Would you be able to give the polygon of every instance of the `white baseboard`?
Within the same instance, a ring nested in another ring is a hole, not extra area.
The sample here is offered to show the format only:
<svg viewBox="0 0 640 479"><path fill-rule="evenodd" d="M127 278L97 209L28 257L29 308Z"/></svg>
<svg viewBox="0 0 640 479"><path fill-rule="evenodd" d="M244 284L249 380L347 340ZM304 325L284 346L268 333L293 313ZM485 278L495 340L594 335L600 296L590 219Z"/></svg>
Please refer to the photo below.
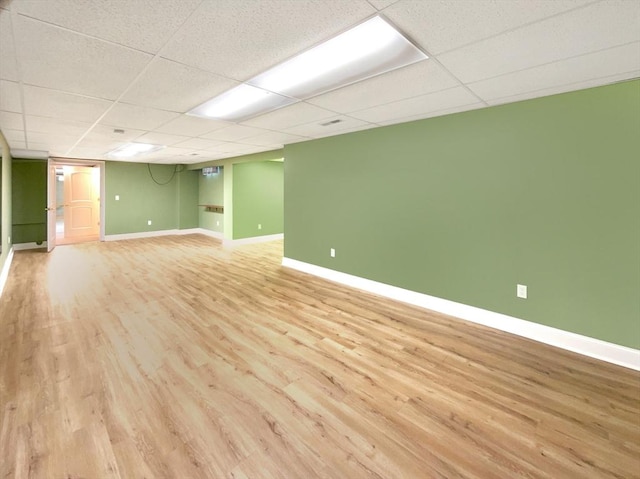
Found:
<svg viewBox="0 0 640 479"><path fill-rule="evenodd" d="M18 243L13 245L13 249L16 251L35 249L38 249L47 248L47 241L43 241L42 243L38 244L34 242L22 243Z"/></svg>
<svg viewBox="0 0 640 479"><path fill-rule="evenodd" d="M154 237L180 234L181 230L175 229L170 230L163 230L143 232L131 233L119 234L105 235L105 241L115 241L133 239L147 238Z"/></svg>
<svg viewBox="0 0 640 479"><path fill-rule="evenodd" d="M282 240L284 237L283 233L268 235L246 238L234 240L225 239L223 242L223 246L233 246L266 242L278 240Z"/></svg>
<svg viewBox="0 0 640 479"><path fill-rule="evenodd" d="M640 371L640 350L611 343L502 314L385 284L285 257L282 261L283 266L385 297L414 305L500 330L607 362Z"/></svg>
<svg viewBox="0 0 640 479"><path fill-rule="evenodd" d="M221 240L221 241L225 239L223 233L203 228L194 228L194 229L193 233L206 235L207 236L217 239Z"/></svg>
<svg viewBox="0 0 640 479"><path fill-rule="evenodd" d="M4 264L0 273L0 297L1 297L5 286L8 279L9 272L13 257L14 253L14 249L12 246L9 251Z"/></svg>

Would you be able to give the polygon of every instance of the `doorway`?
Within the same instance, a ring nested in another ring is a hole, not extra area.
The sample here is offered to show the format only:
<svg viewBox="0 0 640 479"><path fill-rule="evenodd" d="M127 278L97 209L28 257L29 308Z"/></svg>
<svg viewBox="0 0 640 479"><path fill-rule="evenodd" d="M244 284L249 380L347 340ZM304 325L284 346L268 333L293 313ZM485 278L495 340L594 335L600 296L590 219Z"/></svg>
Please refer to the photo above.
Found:
<svg viewBox="0 0 640 479"><path fill-rule="evenodd" d="M50 251L57 245L103 240L104 236L104 209L102 200L104 188L104 162L78 161L58 159L49 160L48 203L48 250Z"/></svg>

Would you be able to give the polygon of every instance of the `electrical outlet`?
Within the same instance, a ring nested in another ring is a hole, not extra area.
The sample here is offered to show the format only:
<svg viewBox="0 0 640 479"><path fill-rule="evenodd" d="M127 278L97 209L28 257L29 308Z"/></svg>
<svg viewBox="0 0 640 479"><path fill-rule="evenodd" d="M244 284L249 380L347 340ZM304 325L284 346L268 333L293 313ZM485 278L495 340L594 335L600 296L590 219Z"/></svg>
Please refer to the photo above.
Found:
<svg viewBox="0 0 640 479"><path fill-rule="evenodd" d="M527 299L527 286L525 285L517 284L517 289L516 293L518 298L525 299Z"/></svg>
<svg viewBox="0 0 640 479"><path fill-rule="evenodd" d="M219 220L217 221L216 222L216 226L220 226L220 224Z"/></svg>
<svg viewBox="0 0 640 479"><path fill-rule="evenodd" d="M152 220L148 220L147 224L150 225L152 225Z"/></svg>
<svg viewBox="0 0 640 479"><path fill-rule="evenodd" d="M119 195L115 195L115 201L119 201L120 200L120 196Z"/></svg>
<svg viewBox="0 0 640 479"><path fill-rule="evenodd" d="M262 225L260 224L258 224L258 230L261 230L262 229Z"/></svg>
<svg viewBox="0 0 640 479"><path fill-rule="evenodd" d="M334 258L336 256L336 252L334 248L330 248L330 257Z"/></svg>

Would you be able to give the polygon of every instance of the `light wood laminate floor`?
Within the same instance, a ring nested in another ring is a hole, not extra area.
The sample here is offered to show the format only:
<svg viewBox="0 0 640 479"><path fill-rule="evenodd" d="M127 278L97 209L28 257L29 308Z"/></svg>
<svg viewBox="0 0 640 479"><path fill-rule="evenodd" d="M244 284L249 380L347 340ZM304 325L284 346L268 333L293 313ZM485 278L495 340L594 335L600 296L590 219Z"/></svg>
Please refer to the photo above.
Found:
<svg viewBox="0 0 640 479"><path fill-rule="evenodd" d="M640 478L640 374L489 329L343 287L281 267L282 242L223 249L215 240L199 235L61 246L51 252L16 252L0 307L0 478L88 479L109 478L234 478L238 479L303 478Z"/></svg>

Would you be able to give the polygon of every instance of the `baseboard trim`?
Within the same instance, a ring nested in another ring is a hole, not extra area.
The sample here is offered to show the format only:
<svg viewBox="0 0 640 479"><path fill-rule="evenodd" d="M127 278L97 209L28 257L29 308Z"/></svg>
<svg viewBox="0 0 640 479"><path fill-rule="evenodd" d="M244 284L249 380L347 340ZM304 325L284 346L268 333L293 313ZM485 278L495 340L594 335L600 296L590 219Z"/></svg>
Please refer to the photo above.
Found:
<svg viewBox="0 0 640 479"><path fill-rule="evenodd" d="M105 241L114 241L134 239L148 238L161 236L174 235L179 235L181 230L175 229L170 230L162 230L143 232L131 233L119 234L105 235Z"/></svg>
<svg viewBox="0 0 640 479"><path fill-rule="evenodd" d="M47 248L47 241L43 241L42 243L38 244L35 242L22 243L18 243L13 245L13 250L16 251L35 249L38 249Z"/></svg>
<svg viewBox="0 0 640 479"><path fill-rule="evenodd" d="M235 240L223 239L223 246L234 246L250 244L266 242L278 240L283 240L284 236L283 232L278 234L276 234L245 238Z"/></svg>
<svg viewBox="0 0 640 479"><path fill-rule="evenodd" d="M614 364L635 370L640 371L640 350L634 349L528 321L475 307L393 286L285 257L281 260L283 266L385 297L424 308L503 331Z"/></svg>
<svg viewBox="0 0 640 479"><path fill-rule="evenodd" d="M14 251L14 247L10 247L9 251L4 264L0 273L0 297L1 297L5 286L8 279L10 267L13 259Z"/></svg>
<svg viewBox="0 0 640 479"><path fill-rule="evenodd" d="M224 237L223 233L203 228L194 228L194 229L193 233L197 234L201 234L207 236L223 241Z"/></svg>

